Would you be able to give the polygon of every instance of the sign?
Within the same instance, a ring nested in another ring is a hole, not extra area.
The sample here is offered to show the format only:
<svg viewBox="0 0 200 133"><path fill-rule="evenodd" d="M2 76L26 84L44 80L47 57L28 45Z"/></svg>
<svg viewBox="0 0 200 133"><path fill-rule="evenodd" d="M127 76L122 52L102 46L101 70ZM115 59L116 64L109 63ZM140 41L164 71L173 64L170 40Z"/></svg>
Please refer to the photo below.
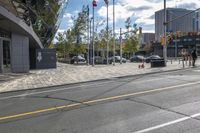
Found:
<svg viewBox="0 0 200 133"><path fill-rule="evenodd" d="M42 59L42 53L40 52L38 52L37 59L39 63Z"/></svg>

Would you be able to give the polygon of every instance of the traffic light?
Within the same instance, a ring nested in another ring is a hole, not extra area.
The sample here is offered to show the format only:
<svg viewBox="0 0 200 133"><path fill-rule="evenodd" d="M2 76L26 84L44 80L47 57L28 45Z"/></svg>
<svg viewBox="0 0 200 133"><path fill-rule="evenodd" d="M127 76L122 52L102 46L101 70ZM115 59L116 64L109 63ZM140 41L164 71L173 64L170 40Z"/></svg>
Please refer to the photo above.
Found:
<svg viewBox="0 0 200 133"><path fill-rule="evenodd" d="M142 34L142 27L139 27L139 34Z"/></svg>
<svg viewBox="0 0 200 133"><path fill-rule="evenodd" d="M160 39L161 45L164 45L164 36L161 36Z"/></svg>
<svg viewBox="0 0 200 133"><path fill-rule="evenodd" d="M172 36L170 35L167 36L168 45L171 45L172 43Z"/></svg>

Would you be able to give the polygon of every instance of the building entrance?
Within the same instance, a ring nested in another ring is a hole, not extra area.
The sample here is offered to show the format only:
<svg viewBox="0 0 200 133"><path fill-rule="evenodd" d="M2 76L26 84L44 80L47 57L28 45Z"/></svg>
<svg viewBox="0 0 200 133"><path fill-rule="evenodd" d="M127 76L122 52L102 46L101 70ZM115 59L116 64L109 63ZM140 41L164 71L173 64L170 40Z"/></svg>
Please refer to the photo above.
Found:
<svg viewBox="0 0 200 133"><path fill-rule="evenodd" d="M2 45L3 43L3 72L10 72L11 70L11 61L10 56L11 58L10 53L10 41L6 40L3 40Z"/></svg>

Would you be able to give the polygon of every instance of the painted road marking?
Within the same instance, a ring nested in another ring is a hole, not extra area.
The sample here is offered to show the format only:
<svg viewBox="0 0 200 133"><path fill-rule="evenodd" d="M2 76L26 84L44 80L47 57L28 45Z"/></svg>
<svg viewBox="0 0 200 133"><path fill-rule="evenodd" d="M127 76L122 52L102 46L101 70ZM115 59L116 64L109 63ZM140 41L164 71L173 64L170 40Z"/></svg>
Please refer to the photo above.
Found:
<svg viewBox="0 0 200 133"><path fill-rule="evenodd" d="M195 82L183 84L173 86L163 87L165 88L160 88L144 91L132 93L126 94L115 96L109 97L98 99L86 101L81 102L67 105L59 106L45 109L39 110L28 112L18 114L14 115L0 117L0 121L9 119L22 117L25 116L33 115L41 113L43 113L56 110L58 109L62 109L66 108L75 107L87 104L92 104L100 102L106 102L104 101L114 100L122 98L126 98L132 96L143 94L151 93L154 92L158 92L166 90L174 89L175 88L188 86L193 85L199 84L200 82L200 81L196 82Z"/></svg>
<svg viewBox="0 0 200 133"><path fill-rule="evenodd" d="M192 70L195 72L200 72L200 70Z"/></svg>
<svg viewBox="0 0 200 133"><path fill-rule="evenodd" d="M85 85L73 86L61 89L48 90L44 91L37 92L33 92L17 95L5 97L0 98L0 100L4 100L12 98L26 97L27 96L33 95L46 93L55 92L66 90L75 88L80 87L85 87L95 85L101 85L107 83L114 82L112 81L105 81L107 82L97 83ZM152 79L143 81L137 81L137 85L138 83L149 82L159 80L164 79L162 78L154 78L156 79Z"/></svg>
<svg viewBox="0 0 200 133"><path fill-rule="evenodd" d="M164 127L175 124L181 122L185 121L189 119L195 118L199 116L200 116L200 113L195 114L190 116L188 116L181 118L171 121L169 121L169 122L158 125L148 128L138 131L132 133L143 133L151 131Z"/></svg>

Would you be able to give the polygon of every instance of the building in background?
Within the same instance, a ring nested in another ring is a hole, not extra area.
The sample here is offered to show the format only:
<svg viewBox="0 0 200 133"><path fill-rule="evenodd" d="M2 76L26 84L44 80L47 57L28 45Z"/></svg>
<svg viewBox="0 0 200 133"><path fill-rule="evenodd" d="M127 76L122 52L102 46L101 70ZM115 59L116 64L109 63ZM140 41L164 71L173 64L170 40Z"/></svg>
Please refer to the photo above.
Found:
<svg viewBox="0 0 200 133"><path fill-rule="evenodd" d="M142 33L141 42L141 47L143 47L147 44L151 42L154 42L155 40L155 33Z"/></svg>
<svg viewBox="0 0 200 133"><path fill-rule="evenodd" d="M196 32L200 32L200 11L198 11L194 13L193 18L193 31Z"/></svg>
<svg viewBox="0 0 200 133"><path fill-rule="evenodd" d="M167 32L174 32L178 31L185 32L193 32L194 30L194 25L193 27L194 21L194 14L189 14L191 15L188 15L179 19L175 20L167 25ZM160 38L164 33L164 25L163 27L164 19L164 10L160 10L156 12L155 13L155 40L159 42L160 42ZM192 11L190 10L179 8L167 8L167 21L170 21L174 19L175 18L179 17L188 13Z"/></svg>

